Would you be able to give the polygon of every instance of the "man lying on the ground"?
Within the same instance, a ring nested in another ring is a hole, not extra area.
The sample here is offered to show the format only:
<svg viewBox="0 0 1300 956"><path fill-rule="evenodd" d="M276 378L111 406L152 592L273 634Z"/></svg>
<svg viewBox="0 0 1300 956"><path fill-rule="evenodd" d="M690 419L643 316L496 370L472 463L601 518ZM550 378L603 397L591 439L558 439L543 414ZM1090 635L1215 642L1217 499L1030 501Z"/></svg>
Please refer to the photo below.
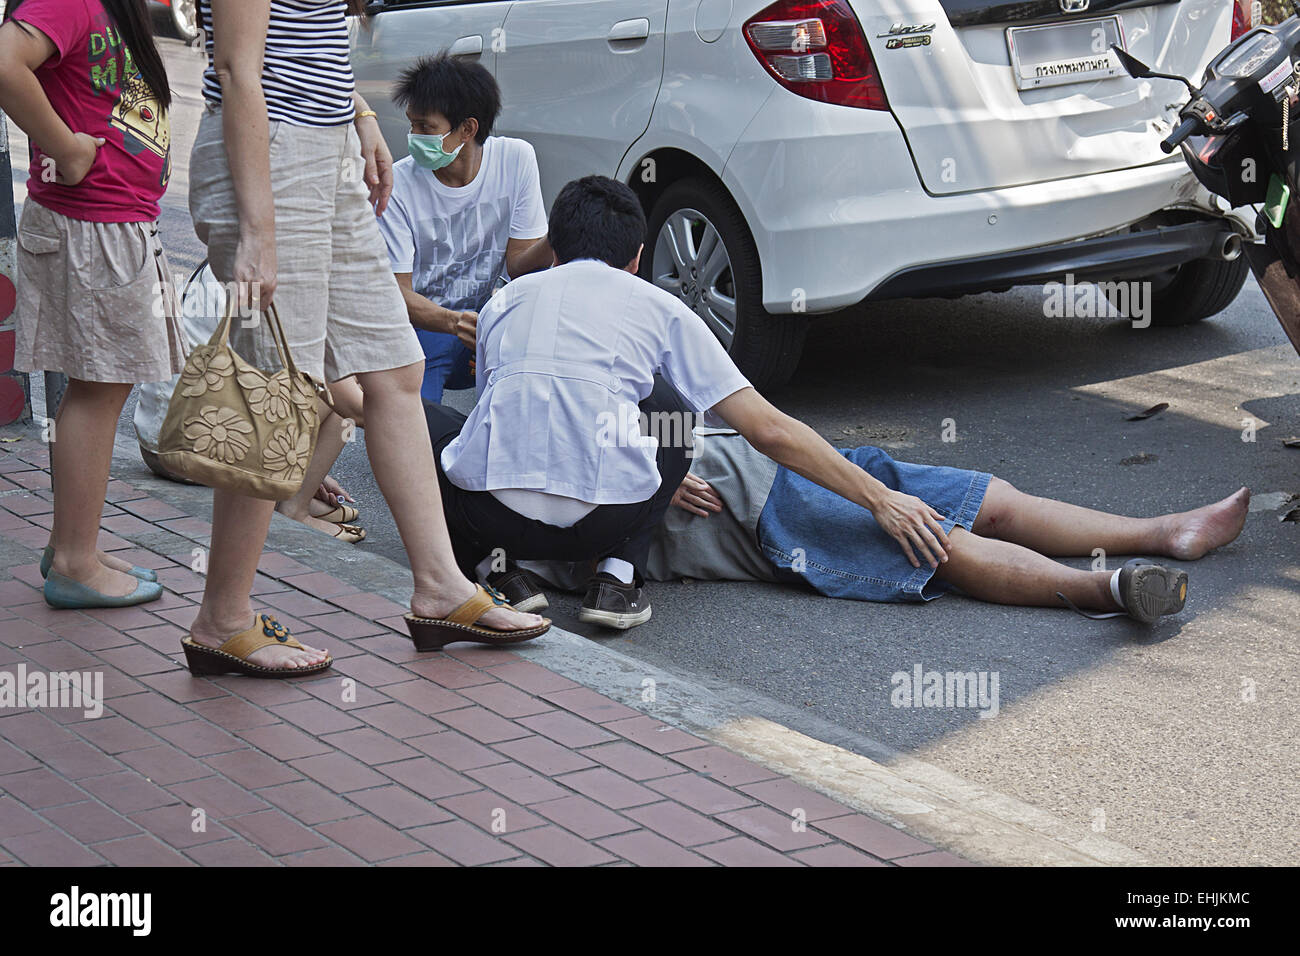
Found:
<svg viewBox="0 0 1300 956"><path fill-rule="evenodd" d="M469 388L474 382L470 369L478 313L505 272L513 278L548 267L553 259L545 238L547 224L534 149L525 140L490 135L501 108L500 91L491 73L477 62L444 54L423 58L402 73L393 97L412 125L408 140L410 155L394 164L392 195L379 223L390 261L427 360L421 396L427 402L441 402L443 388Z"/></svg>
<svg viewBox="0 0 1300 956"><path fill-rule="evenodd" d="M751 580L804 583L827 597L894 602L929 600L954 587L972 597L1000 604L1073 607L1106 614L1125 614L1145 624L1182 609L1186 594L1186 573L1137 557L1116 570L1090 571L1071 568L1045 556L1091 556L1098 547L1108 555L1145 554L1192 561L1236 538L1244 525L1251 493L1245 487L1219 502L1190 511L1140 519L1109 514L1023 493L1002 479L981 472L898 462L875 446L841 450L840 454L891 488L917 494L959 523L948 534L948 560L937 569L912 566L867 511L775 463L732 430L697 429L691 466L649 548L645 575L650 579ZM561 589L580 590L590 567L560 562L521 562L521 566Z"/></svg>
<svg viewBox="0 0 1300 956"><path fill-rule="evenodd" d="M458 562L501 587L516 607L543 607L522 575L496 562L540 559L599 562L578 615L584 621L622 628L642 623L651 615L642 577L651 538L688 470L687 442L645 441L637 424L609 433L608 422L639 423L640 412L702 413L731 425L768 458L865 510L915 570L948 562L949 531L975 523L983 488L972 502L970 477L893 488L840 454L808 426L777 410L750 385L700 318L673 295L636 277L646 224L639 202L627 185L594 175L565 185L552 208L549 239L557 263L549 270L512 281L480 314L477 353L479 399L467 421L452 410L428 405L426 415L439 465L444 506ZM1178 587L1176 572L1130 573L1132 601L1166 603L1165 591ZM908 488L945 502L942 512Z"/></svg>

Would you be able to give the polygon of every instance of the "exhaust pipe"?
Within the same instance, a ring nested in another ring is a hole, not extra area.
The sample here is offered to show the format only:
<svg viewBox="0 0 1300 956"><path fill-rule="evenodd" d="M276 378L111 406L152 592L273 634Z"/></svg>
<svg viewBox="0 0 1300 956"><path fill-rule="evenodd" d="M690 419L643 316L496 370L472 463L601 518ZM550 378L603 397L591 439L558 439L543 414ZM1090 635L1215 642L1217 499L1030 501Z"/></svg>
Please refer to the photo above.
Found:
<svg viewBox="0 0 1300 956"><path fill-rule="evenodd" d="M1231 261L1236 259L1243 253L1243 244L1242 237L1238 233L1229 231L1222 234L1216 241L1216 252L1223 261Z"/></svg>

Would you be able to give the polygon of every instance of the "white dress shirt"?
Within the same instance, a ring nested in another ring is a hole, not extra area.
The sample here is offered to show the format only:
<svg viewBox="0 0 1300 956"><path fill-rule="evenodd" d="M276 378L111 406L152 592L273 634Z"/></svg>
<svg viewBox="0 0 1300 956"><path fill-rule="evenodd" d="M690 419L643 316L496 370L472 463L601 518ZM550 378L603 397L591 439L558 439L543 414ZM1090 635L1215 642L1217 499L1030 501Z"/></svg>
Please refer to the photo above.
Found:
<svg viewBox="0 0 1300 956"><path fill-rule="evenodd" d="M447 478L465 490L525 489L563 496L593 505L634 503L649 499L659 487L655 439L640 433L638 404L652 391L654 374L662 374L694 412L702 413L749 384L700 317L669 293L625 271L588 258L516 279L489 300L478 320L476 380L479 398L460 434L441 453ZM689 422L672 432L690 435Z"/></svg>

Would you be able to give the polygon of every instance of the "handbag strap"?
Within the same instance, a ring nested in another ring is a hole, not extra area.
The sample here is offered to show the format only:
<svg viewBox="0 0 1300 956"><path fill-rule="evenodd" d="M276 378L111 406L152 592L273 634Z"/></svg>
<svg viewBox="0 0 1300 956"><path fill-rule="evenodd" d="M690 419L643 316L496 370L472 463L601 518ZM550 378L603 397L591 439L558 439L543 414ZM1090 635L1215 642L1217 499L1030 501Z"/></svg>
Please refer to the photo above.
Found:
<svg viewBox="0 0 1300 956"><path fill-rule="evenodd" d="M261 311L268 324L282 365L289 372L290 378L296 380L301 374L293 358L282 323L274 302ZM209 341L209 345L228 346L229 332L235 311L234 297L227 295L223 318ZM327 384L306 376L313 386L316 394L334 412L338 412L328 388Z"/></svg>
<svg viewBox="0 0 1300 956"><path fill-rule="evenodd" d="M264 317L268 320L282 365L290 370L291 375L297 375L297 368L293 363L278 315L273 302L267 310L261 310ZM228 346L230 327L236 312L236 297L226 294L224 314L209 341L209 345L218 346Z"/></svg>
<svg viewBox="0 0 1300 956"><path fill-rule="evenodd" d="M270 326L282 364L289 371L291 378L297 378L298 371L287 342L286 336L274 302L262 311L264 317Z"/></svg>
<svg viewBox="0 0 1300 956"><path fill-rule="evenodd" d="M228 346L230 324L233 318L235 310L234 298L228 294L225 298L224 314L209 340L209 346Z"/></svg>
<svg viewBox="0 0 1300 956"><path fill-rule="evenodd" d="M266 312L284 364L289 371L291 378L296 379L302 375L294 362L280 318L274 302L272 302ZM318 398L323 401L332 411L337 412L327 384L322 381L318 381L310 376L301 376L307 378L313 387Z"/></svg>
<svg viewBox="0 0 1300 956"><path fill-rule="evenodd" d="M280 318L273 301L266 312L283 362L292 379L296 379L301 376L307 378L313 387L318 398L323 401L333 412L337 413L328 385L300 372L294 362Z"/></svg>

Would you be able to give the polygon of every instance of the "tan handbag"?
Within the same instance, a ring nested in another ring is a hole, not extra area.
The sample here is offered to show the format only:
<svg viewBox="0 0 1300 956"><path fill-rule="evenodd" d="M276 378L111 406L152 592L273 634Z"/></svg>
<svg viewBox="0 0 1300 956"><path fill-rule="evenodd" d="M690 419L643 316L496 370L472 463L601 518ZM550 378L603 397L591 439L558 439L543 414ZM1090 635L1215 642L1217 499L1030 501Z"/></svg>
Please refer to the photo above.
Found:
<svg viewBox="0 0 1300 956"><path fill-rule="evenodd" d="M235 298L230 295L223 319L208 343L191 351L172 395L159 436L158 458L169 472L204 485L255 498L281 501L300 491L306 468L314 452L319 424L318 396L332 405L326 385L296 368L274 304L264 311L283 367L272 375L255 368L238 355L228 342Z"/></svg>

